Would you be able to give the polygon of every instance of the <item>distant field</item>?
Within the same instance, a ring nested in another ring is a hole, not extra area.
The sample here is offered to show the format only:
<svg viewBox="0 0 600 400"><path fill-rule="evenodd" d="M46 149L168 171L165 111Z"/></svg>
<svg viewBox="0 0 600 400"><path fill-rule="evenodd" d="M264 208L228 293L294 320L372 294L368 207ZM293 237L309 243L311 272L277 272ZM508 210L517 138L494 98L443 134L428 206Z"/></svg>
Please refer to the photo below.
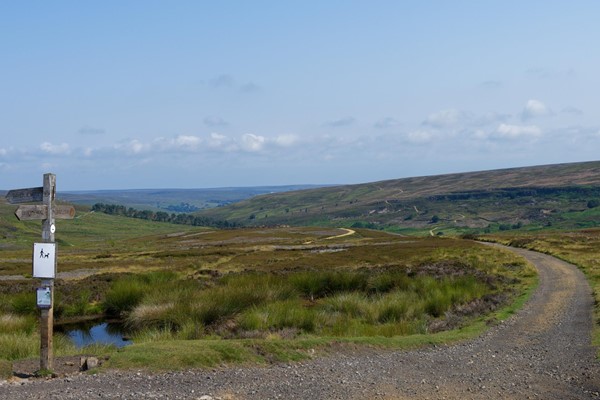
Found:
<svg viewBox="0 0 600 400"><path fill-rule="evenodd" d="M191 212L203 209L223 206L244 200L258 195L321 187L317 185L283 185L281 186L269 186L187 189L142 189L120 190L76 191L59 192L57 197L71 203L91 206L96 203L116 204L143 210L175 212Z"/></svg>
<svg viewBox="0 0 600 400"><path fill-rule="evenodd" d="M253 226L276 225L280 224L358 227L387 230L412 235L417 234L448 235L468 233L489 233L511 230L576 229L600 226L600 162L588 162L431 176L410 178L265 195L256 197L223 207L202 211L200 215Z"/></svg>

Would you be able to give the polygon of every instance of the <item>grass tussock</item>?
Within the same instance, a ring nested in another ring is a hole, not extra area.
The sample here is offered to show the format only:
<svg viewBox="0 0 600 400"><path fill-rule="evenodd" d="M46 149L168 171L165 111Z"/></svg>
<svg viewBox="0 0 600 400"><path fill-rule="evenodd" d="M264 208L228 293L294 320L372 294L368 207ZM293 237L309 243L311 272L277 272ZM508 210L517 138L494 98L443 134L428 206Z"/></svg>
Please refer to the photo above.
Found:
<svg viewBox="0 0 600 400"><path fill-rule="evenodd" d="M7 379L13 376L13 365L11 361L5 360L0 359L0 379Z"/></svg>
<svg viewBox="0 0 600 400"><path fill-rule="evenodd" d="M33 332L37 326L36 319L32 316L27 315L27 316L11 314L4 314L0 316L0 334L7 334L11 333L24 332L29 334Z"/></svg>
<svg viewBox="0 0 600 400"><path fill-rule="evenodd" d="M209 285L201 285L194 280L156 279L151 275L130 277L118 282L110 289L105 304L108 312L116 312L113 299L124 299L124 288L134 288L135 300L123 302L118 309L118 314L125 316L129 327L138 331L148 330L148 340L167 335L181 339L195 339L212 335L225 338L264 337L282 332L284 336L310 334L346 337L357 335L375 335L388 336L426 333L434 320L444 318L448 313L476 301L482 302L485 296L494 293L496 288L485 280L472 275L434 277L427 275L410 276L405 272L390 268L385 269L289 271L277 274L257 273L258 272L230 274L217 279Z"/></svg>

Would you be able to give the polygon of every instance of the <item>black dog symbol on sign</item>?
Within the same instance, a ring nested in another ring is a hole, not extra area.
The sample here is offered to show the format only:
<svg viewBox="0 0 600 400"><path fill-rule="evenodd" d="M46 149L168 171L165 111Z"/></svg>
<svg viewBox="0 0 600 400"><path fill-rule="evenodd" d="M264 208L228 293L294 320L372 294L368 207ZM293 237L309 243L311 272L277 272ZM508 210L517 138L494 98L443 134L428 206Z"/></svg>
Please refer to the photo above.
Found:
<svg viewBox="0 0 600 400"><path fill-rule="evenodd" d="M44 251L45 250L41 249L40 254L40 258L49 258L50 253L44 253Z"/></svg>

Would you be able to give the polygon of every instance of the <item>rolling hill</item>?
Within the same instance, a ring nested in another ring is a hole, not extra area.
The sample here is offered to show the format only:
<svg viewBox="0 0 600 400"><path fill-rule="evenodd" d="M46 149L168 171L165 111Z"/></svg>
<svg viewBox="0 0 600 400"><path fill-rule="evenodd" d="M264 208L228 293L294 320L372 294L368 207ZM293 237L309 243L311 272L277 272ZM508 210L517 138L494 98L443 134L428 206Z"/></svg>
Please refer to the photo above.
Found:
<svg viewBox="0 0 600 400"><path fill-rule="evenodd" d="M376 182L261 195L230 205L202 211L200 215L248 225L320 225L375 228L403 232L457 233L486 232L514 229L541 229L549 227L571 229L600 225L600 161L562 164L408 178Z"/></svg>

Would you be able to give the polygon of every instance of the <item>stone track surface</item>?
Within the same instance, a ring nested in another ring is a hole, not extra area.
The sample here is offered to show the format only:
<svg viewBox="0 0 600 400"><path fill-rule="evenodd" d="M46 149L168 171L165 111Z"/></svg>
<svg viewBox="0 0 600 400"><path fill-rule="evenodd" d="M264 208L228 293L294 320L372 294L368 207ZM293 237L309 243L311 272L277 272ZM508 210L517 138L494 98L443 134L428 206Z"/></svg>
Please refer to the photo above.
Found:
<svg viewBox="0 0 600 400"><path fill-rule="evenodd" d="M590 288L581 272L571 265L549 256L520 249L511 249L532 262L539 269L540 285L532 298L517 315L492 329L477 339L455 345L411 351L390 351L359 348L354 352L349 351L300 363L278 364L265 367L242 367L149 374L143 371L109 371L96 375L81 374L48 380L36 380L0 384L0 399L312 399L577 399L600 399L600 365L590 344L593 301Z"/></svg>

